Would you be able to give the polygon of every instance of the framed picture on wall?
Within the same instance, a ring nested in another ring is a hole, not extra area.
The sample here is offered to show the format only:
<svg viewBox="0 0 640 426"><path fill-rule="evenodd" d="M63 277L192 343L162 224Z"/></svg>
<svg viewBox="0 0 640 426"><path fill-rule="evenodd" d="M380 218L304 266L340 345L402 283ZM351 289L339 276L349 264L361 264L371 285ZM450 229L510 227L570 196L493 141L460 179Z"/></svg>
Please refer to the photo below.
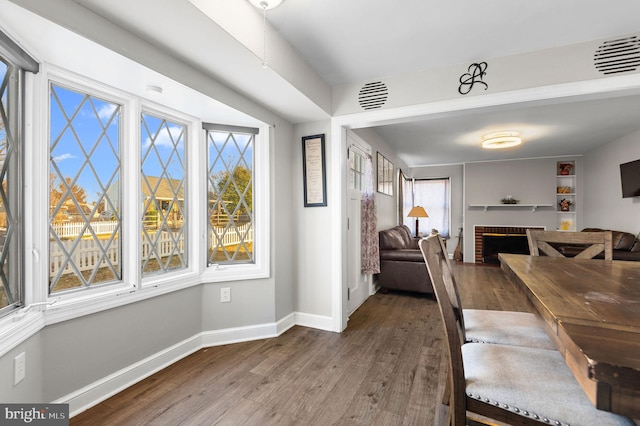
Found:
<svg viewBox="0 0 640 426"><path fill-rule="evenodd" d="M325 134L306 136L302 138L303 170L304 202L304 207L314 207L327 206L326 181L325 144Z"/></svg>
<svg viewBox="0 0 640 426"><path fill-rule="evenodd" d="M393 196L393 176L394 166L392 162L390 161L379 152L377 154L377 191L381 193L386 195Z"/></svg>

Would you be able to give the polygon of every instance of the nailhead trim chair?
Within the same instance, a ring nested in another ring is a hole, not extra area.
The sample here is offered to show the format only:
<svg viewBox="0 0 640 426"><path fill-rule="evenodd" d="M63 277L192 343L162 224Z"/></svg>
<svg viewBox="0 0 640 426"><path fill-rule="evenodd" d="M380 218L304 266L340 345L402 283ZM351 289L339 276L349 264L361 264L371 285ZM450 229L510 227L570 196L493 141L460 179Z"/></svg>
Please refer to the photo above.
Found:
<svg viewBox="0 0 640 426"><path fill-rule="evenodd" d="M551 424L559 426L572 426L613 425L636 426L631 419L595 408L588 399L558 351L536 348L495 344L465 343L460 332L460 324L447 290L446 282L450 282L452 278L440 237L436 235L420 241L420 247L427 266L443 320L449 360L450 395L448 424L454 426L483 423L467 416L467 412L476 414L513 425L530 425Z"/></svg>
<svg viewBox="0 0 640 426"><path fill-rule="evenodd" d="M461 327L462 336L465 342L487 343L511 345L549 349L555 349L554 345L543 328L541 323L534 314L527 312L503 311L475 309L463 309L456 281L454 277L451 264L446 255L443 267L447 269L449 278L445 283L446 289Z"/></svg>

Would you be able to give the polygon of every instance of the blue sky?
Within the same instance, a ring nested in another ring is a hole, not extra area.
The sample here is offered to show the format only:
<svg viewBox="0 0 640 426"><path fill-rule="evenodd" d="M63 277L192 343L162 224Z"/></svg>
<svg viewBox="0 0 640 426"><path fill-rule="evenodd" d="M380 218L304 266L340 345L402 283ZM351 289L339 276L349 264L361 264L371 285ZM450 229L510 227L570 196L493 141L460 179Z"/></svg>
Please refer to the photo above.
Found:
<svg viewBox="0 0 640 426"><path fill-rule="evenodd" d="M50 100L50 116L51 172L55 174L54 187L59 183L59 176L75 178L82 167L82 171L76 182L81 187L85 189L88 203L98 201L98 194L103 191L98 182L105 186L116 183L120 180L119 156L120 116L122 106L98 98L85 95L58 85L53 85ZM186 138L186 129L183 125L166 121L149 114L143 114L141 125L141 157L143 173L148 176L160 176L165 166L170 179L183 179L186 164L184 148ZM234 134L235 143L231 139L222 147L227 139L228 134L223 132L211 132L214 145L207 141L209 153L209 169L217 157L218 151L222 150L213 172L220 172L226 165L231 168L239 165L252 167L253 146L243 151L251 136L242 134ZM244 152L244 161L240 158ZM72 125L68 127L69 119Z"/></svg>

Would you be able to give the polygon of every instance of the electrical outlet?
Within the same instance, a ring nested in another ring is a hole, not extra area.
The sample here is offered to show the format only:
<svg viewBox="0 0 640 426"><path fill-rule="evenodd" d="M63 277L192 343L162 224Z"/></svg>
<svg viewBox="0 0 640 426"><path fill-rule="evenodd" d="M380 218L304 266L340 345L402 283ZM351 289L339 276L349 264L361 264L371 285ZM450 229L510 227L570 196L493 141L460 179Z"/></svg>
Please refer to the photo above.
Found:
<svg viewBox="0 0 640 426"><path fill-rule="evenodd" d="M16 385L22 381L25 377L26 373L26 356L24 351L14 358L14 385Z"/></svg>
<svg viewBox="0 0 640 426"><path fill-rule="evenodd" d="M230 288L226 287L225 288L221 288L221 303L226 303L231 302L231 295Z"/></svg>

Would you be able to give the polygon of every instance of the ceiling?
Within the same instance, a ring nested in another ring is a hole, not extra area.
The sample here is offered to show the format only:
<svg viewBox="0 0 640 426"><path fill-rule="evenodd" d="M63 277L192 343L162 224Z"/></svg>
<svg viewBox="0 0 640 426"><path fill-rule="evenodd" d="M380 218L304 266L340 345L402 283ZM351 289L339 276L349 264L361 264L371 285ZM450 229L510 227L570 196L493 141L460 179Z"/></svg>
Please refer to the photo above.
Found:
<svg viewBox="0 0 640 426"><path fill-rule="evenodd" d="M480 59L495 58L627 34L640 30L640 3L632 0L621 1L614 7L605 1L570 0L561 2L546 0L532 2L491 0L485 2L416 0L405 0L401 2L361 0L284 0L281 6L266 13L269 21L307 60L330 85L357 83L377 78L460 64L468 64ZM604 99L546 105L523 105L444 114L421 120L374 127L376 131L409 166L461 163L467 161L580 154L640 129L640 96L626 96ZM481 149L481 136L498 130L518 130L525 141L521 146L499 151Z"/></svg>
<svg viewBox="0 0 640 426"><path fill-rule="evenodd" d="M284 0L280 6L265 13L268 24L267 53L275 60L266 71L259 66L264 53L262 12L245 0L64 0L68 7L47 9L49 18L99 41L101 36L86 24L82 26L65 17L78 8L87 9L160 48L295 123L325 119L331 116L331 88L337 85L360 83L373 78L387 77L573 44L632 33L640 31L640 3L636 0L616 0L615 5L605 0L540 0L533 2L506 0L488 0L483 2L418 0ZM398 124L372 125L377 134L410 166L457 163L498 159L580 154L640 129L640 94L548 104L541 102L434 115ZM521 146L498 152L478 149L480 136L494 130L518 130L526 140ZM47 7L36 0L11 0L30 9ZM116 48L127 55L125 46Z"/></svg>
<svg viewBox="0 0 640 426"><path fill-rule="evenodd" d="M640 4L635 0L616 0L615 4L604 0L539 0L535 1L491 0L486 1L442 0L284 0L280 6L267 12L267 19L308 61L331 86L406 73L411 70L418 70L470 63L479 59L494 58L615 36L640 30Z"/></svg>

